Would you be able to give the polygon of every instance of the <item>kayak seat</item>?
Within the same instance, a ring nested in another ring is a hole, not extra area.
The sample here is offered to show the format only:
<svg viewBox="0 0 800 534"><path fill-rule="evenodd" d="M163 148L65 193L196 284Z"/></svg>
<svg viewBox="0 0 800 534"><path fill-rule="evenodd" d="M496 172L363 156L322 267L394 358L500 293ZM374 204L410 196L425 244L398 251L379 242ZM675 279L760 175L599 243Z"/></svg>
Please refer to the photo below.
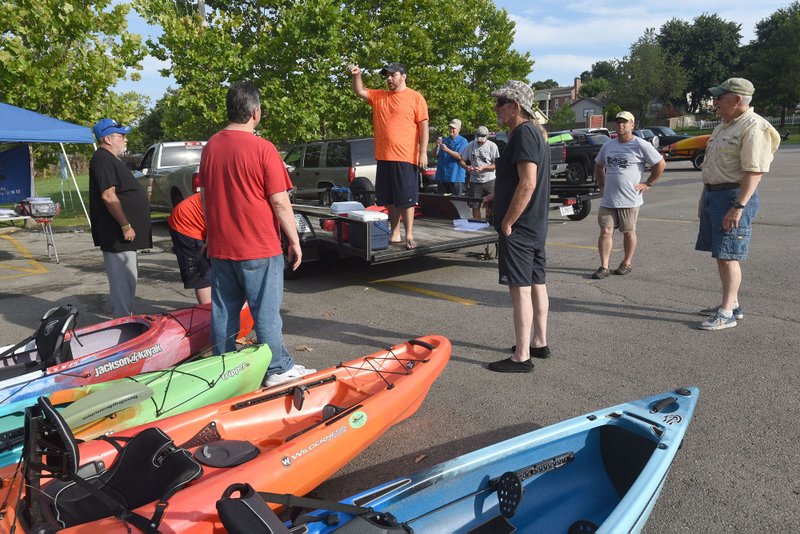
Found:
<svg viewBox="0 0 800 534"><path fill-rule="evenodd" d="M63 529L113 515L137 526L145 523L159 524L169 497L203 474L203 469L186 450L176 448L171 438L158 428L148 428L126 441L123 446L117 445L119 453L109 469L85 478L78 474L80 459L77 443L70 429L46 397L40 397L38 404L44 418L43 430L47 437L47 443L40 441L36 445L45 447L45 465L58 478L42 487L45 497L40 500L45 513ZM153 501L159 501L153 519L146 519L130 511ZM30 447L31 436L27 436L26 445Z"/></svg>
<svg viewBox="0 0 800 534"><path fill-rule="evenodd" d="M150 326L144 323L136 321L131 321L83 334L80 339L72 348L73 353L76 358L90 354L125 343L142 335L148 331Z"/></svg>
<svg viewBox="0 0 800 534"><path fill-rule="evenodd" d="M6 379L70 360L72 357L69 343L63 343L67 332L74 329L78 311L70 305L49 309L43 316L39 326L33 335L7 349L0 354L0 368L0 379ZM35 349L16 352L30 343L34 341Z"/></svg>

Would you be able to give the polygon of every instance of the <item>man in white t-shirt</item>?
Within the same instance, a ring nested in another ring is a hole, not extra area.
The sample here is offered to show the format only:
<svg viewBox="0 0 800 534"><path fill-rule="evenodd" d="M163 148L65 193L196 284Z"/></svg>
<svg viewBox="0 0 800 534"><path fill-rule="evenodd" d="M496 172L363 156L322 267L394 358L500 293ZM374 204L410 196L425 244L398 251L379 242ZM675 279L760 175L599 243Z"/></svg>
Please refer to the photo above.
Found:
<svg viewBox="0 0 800 534"><path fill-rule="evenodd" d="M498 146L488 138L489 132L487 126L481 126L477 129L475 139L467 144L460 154L469 174L468 196L482 198L494 192L495 174L495 160L500 156ZM473 218L481 219L481 202L470 203L473 211Z"/></svg>
<svg viewBox="0 0 800 534"><path fill-rule="evenodd" d="M598 218L600 229L598 248L601 265L591 276L595 279L602 279L610 274L609 263L613 242L613 231L617 227L624 237L624 257L618 268L613 271L616 275L625 275L631 273L633 257L637 244L636 224L639 208L643 203L643 192L649 191L662 174L666 164L660 153L649 142L633 135L635 122L634 117L629 111L622 111L615 116L617 137L605 143L595 159L595 175L602 197ZM651 165L650 174L646 181L642 182L645 164Z"/></svg>

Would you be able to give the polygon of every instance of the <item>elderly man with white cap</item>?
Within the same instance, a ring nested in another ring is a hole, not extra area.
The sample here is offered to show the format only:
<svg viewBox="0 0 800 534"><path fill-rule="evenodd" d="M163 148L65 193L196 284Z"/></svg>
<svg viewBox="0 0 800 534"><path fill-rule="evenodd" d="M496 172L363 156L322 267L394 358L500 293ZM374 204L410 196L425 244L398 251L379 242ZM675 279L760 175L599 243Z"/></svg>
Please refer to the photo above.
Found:
<svg viewBox="0 0 800 534"><path fill-rule="evenodd" d="M532 372L534 366L530 357L547 358L552 354L547 344L547 323L549 300L545 283L545 243L547 234L549 206L550 153L545 134L534 117L533 89L523 81L511 80L491 94L496 98L495 108L498 124L509 127L508 143L503 153L496 161L495 191L484 199L484 206L493 205L494 225L499 234L498 246L499 283L508 286L511 294L516 345L512 349L513 357L490 363L488 368L495 372L518 373Z"/></svg>
<svg viewBox="0 0 800 534"><path fill-rule="evenodd" d="M719 330L735 327L743 315L738 296L742 278L740 261L747 258L753 222L758 210L758 196L757 187L763 175L769 172L771 162L780 142L780 136L772 125L754 112L750 105L755 89L751 82L742 78L731 78L709 90L714 97L714 104L722 121L713 131L707 145L706 155L702 168L703 189L698 206L700 225L695 249L709 252L716 261L722 288L722 299L719 305L703 309L700 313L711 317L698 326L703 330Z"/></svg>

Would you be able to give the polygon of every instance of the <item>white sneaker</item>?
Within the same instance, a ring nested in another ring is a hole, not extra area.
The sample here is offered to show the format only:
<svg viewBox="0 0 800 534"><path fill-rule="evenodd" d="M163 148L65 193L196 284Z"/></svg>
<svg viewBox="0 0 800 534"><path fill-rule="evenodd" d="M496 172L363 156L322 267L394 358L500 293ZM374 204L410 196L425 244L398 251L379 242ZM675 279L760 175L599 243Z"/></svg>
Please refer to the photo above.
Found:
<svg viewBox="0 0 800 534"><path fill-rule="evenodd" d="M711 331L725 329L737 326L737 322L735 316L727 317L722 316L719 312L699 325L699 329L704 330Z"/></svg>
<svg viewBox="0 0 800 534"><path fill-rule="evenodd" d="M295 364L292 368L282 373L272 374L268 375L264 383L265 387L273 387L283 383L298 379L306 375L316 373L316 369L305 368L305 367L299 364Z"/></svg>

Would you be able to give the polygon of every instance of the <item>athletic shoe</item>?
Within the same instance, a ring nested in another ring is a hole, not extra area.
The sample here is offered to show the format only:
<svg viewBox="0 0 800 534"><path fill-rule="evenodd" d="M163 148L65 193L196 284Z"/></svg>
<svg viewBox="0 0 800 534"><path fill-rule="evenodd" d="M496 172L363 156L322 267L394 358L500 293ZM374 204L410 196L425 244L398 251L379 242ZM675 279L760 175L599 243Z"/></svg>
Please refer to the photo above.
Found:
<svg viewBox="0 0 800 534"><path fill-rule="evenodd" d="M737 322L734 316L727 318L718 313L699 325L699 329L709 331L730 328L737 326Z"/></svg>
<svg viewBox="0 0 800 534"><path fill-rule="evenodd" d="M265 387L273 387L283 383L298 379L306 375L315 373L317 369L310 369L296 363L292 368L282 373L277 373L268 375L264 383Z"/></svg>
<svg viewBox="0 0 800 534"><path fill-rule="evenodd" d="M610 270L607 268L600 267L592 274L592 278L595 279L603 279L610 275Z"/></svg>
<svg viewBox="0 0 800 534"><path fill-rule="evenodd" d="M711 307L702 309L699 312L700 315L709 316L713 316L717 314L719 310L720 306ZM743 319L743 312L740 306L733 309L733 315L735 319L739 320Z"/></svg>

